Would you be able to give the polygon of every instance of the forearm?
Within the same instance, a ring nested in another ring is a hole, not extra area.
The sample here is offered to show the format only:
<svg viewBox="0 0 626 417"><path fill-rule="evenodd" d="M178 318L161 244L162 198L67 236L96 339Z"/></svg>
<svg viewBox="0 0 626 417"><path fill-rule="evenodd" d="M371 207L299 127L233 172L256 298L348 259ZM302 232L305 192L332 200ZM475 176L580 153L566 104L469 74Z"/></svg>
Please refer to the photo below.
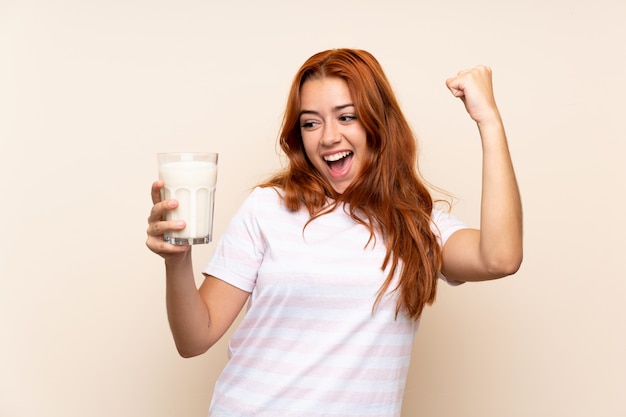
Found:
<svg viewBox="0 0 626 417"><path fill-rule="evenodd" d="M447 277L464 281L478 281L499 278L515 273L522 262L522 213L521 200L508 147L506 135L493 93L491 68L481 65L472 69L459 72L457 76L446 79L446 84L454 96L462 100L469 115L477 124L480 133L483 150L483 161L480 229L467 229L456 233L447 240L443 251L443 270Z"/></svg>
<svg viewBox="0 0 626 417"><path fill-rule="evenodd" d="M166 302L169 324L177 349L181 356L186 357L195 356L205 352L211 345L209 326L209 313L206 305L200 296L196 286L191 258L191 251L188 251L184 259L176 262L166 262Z"/></svg>
<svg viewBox="0 0 626 417"><path fill-rule="evenodd" d="M489 121L478 124L483 148L483 165L480 228L480 255L483 262L489 272L496 277L509 275L517 271L521 263L522 257L522 210L521 199L508 147L506 135L499 115Z"/></svg>

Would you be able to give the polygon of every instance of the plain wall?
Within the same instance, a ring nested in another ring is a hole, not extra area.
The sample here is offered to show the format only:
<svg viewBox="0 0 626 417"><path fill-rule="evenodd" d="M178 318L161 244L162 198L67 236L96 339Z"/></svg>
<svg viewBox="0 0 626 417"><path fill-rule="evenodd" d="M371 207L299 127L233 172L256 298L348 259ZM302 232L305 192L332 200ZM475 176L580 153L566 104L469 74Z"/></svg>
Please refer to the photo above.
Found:
<svg viewBox="0 0 626 417"><path fill-rule="evenodd" d="M493 67L496 96L505 122L523 199L525 218L525 261L517 275L499 281L451 287L441 284L437 302L425 312L417 339L404 404L403 417L625 416L626 412L626 275L624 269L625 113L626 3L622 0L536 0L517 2L490 0L397 1L350 0L288 1L0 0L0 417L206 416L213 384L226 361L226 339L200 358L182 359L175 352L165 314L163 261L144 247L151 183L156 177L156 152L179 150L204 150L220 152L215 234L218 238L251 187L281 165L275 144L289 85L296 70L311 54L327 48L354 47L369 50L380 60L421 143L420 167L428 180L458 197L453 211L471 225L478 226L481 153L476 127L444 86L445 79L468 67L483 63ZM211 254L213 245L193 247L197 275Z"/></svg>

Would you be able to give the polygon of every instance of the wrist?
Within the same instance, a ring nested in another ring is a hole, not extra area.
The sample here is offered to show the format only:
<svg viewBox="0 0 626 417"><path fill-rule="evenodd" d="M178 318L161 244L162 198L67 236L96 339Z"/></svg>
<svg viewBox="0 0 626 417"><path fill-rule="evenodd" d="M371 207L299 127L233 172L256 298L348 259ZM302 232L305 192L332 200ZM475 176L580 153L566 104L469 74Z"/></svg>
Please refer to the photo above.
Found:
<svg viewBox="0 0 626 417"><path fill-rule="evenodd" d="M191 246L180 247L185 249L184 251L164 257L164 264L167 269L178 269L186 266L190 264L192 260L191 253Z"/></svg>
<svg viewBox="0 0 626 417"><path fill-rule="evenodd" d="M494 112L484 116L479 119L481 120L476 120L476 124L480 130L492 130L496 129L503 130L503 122L499 113L496 109Z"/></svg>

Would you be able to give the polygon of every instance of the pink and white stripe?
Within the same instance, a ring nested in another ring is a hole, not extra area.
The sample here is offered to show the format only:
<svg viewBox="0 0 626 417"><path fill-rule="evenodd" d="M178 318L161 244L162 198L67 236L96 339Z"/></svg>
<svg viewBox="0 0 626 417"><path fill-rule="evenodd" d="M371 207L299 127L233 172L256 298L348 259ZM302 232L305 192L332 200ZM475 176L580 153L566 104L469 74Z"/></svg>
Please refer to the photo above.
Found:
<svg viewBox="0 0 626 417"><path fill-rule="evenodd" d="M284 209L276 190L256 188L233 219L217 246L213 257L204 272L219 278L251 293L248 311L229 343L230 359L216 385L210 413L212 417L261 417L265 416L330 417L395 417L399 416L412 345L418 324L401 315L395 320L395 294L387 294L376 310L372 310L376 294L388 273L380 268L386 250L380 237L368 245L369 232L340 209L316 219L303 229L309 217L306 211L291 213ZM441 233L442 242L455 231L466 226L448 213L434 212L433 223Z"/></svg>

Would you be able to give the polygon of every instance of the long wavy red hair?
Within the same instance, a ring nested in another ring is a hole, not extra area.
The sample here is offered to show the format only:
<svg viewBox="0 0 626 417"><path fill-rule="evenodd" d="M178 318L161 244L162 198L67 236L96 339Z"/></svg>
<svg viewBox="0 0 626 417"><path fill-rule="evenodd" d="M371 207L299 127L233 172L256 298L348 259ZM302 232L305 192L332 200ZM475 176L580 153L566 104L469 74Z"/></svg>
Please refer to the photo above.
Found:
<svg viewBox="0 0 626 417"><path fill-rule="evenodd" d="M379 63L368 51L349 49L334 49L315 54L304 63L293 80L283 120L279 141L282 150L289 159L288 166L260 186L281 187L284 191L284 203L289 210L296 211L305 205L313 219L345 203L352 218L370 230L370 241L375 238L375 230L380 233L387 248L386 256L380 268L390 267L386 280L382 283L373 307L374 309L389 288L395 275L399 270L399 282L393 290L399 292L395 316L404 310L410 318L418 320L426 304L432 304L436 295L437 278L441 268L441 250L437 237L431 228L432 197L417 171L417 146L416 139L402 112L388 80ZM371 156L356 179L342 194L338 194L314 167L307 157L303 145L299 122L301 86L308 80L322 77L339 77L347 83L355 108L357 118L365 129ZM334 200L332 207L327 207L328 197Z"/></svg>

